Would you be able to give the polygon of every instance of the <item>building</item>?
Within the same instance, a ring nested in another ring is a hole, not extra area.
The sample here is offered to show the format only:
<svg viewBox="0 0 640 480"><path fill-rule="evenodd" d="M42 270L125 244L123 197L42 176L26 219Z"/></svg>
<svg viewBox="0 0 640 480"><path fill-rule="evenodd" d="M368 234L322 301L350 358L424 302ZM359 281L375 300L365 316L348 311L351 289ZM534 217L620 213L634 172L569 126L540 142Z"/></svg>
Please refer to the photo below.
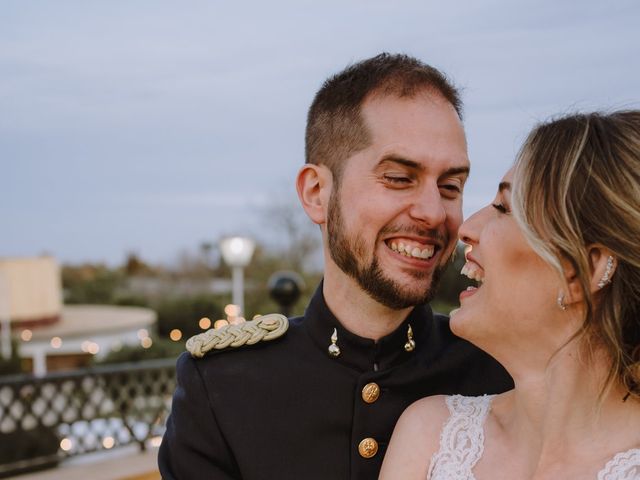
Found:
<svg viewBox="0 0 640 480"><path fill-rule="evenodd" d="M151 342L149 335L156 321L156 312L147 308L98 305L63 305L60 267L52 256L22 258L0 258L0 323L2 327L1 343L2 355L7 358L11 345L11 336L16 340L21 355L30 366L34 374L41 376L50 371L76 368L88 365L94 355L100 357L128 345L150 346Z"/></svg>

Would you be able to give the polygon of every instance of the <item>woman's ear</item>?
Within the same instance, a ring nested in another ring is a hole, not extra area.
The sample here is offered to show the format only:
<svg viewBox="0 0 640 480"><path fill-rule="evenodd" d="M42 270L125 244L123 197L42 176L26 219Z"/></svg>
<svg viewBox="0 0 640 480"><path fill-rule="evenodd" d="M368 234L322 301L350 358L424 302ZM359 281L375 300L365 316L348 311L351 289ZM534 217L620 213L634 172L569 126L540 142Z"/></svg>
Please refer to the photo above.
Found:
<svg viewBox="0 0 640 480"><path fill-rule="evenodd" d="M305 164L301 169L298 174L296 182L296 187L299 199L306 213L314 223L322 226L326 221L328 206L332 185L332 173L325 165Z"/></svg>
<svg viewBox="0 0 640 480"><path fill-rule="evenodd" d="M567 305L580 302L583 300L583 293L580 281L576 273L576 271L572 263L566 259L562 259L561 263L563 271L565 285L568 293L564 299L564 303Z"/></svg>
<svg viewBox="0 0 640 480"><path fill-rule="evenodd" d="M615 272L617 264L614 254L609 249L598 244L594 244L588 247L589 265L589 289L592 294L604 287L610 282ZM568 290L568 295L565 302L567 305L572 303L581 302L584 296L580 282L574 267L567 261L562 261L566 285Z"/></svg>

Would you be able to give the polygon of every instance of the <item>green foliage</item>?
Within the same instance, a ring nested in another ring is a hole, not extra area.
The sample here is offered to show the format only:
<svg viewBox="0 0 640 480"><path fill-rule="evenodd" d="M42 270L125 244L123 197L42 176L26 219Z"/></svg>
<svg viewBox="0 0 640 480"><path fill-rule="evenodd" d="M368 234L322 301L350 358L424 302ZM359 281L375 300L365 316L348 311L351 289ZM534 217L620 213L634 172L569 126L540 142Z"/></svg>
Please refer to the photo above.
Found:
<svg viewBox="0 0 640 480"><path fill-rule="evenodd" d="M203 317L209 317L212 321L224 317L223 308L212 295L206 294L201 294L187 297L171 297L161 300L156 307L158 318L158 325L157 323L158 334L163 338L168 337L170 331L175 328L180 329L183 334L183 338L187 338L202 331L198 325L198 321Z"/></svg>
<svg viewBox="0 0 640 480"><path fill-rule="evenodd" d="M62 270L62 281L65 294L65 303L70 304L113 304L116 297L116 291L121 285L125 277L120 270L109 269L106 265L91 265L87 264L79 266L65 266Z"/></svg>
<svg viewBox="0 0 640 480"><path fill-rule="evenodd" d="M459 307L459 293L464 290L469 286L477 284L467 277L460 274L461 269L465 263L464 252L464 245L459 243L456 249L453 261L450 262L441 279L439 287L436 295L431 303L434 310L446 314L454 308Z"/></svg>
<svg viewBox="0 0 640 480"><path fill-rule="evenodd" d="M94 360L94 364L109 364L135 362L146 360L176 357L184 350L184 342L175 342L163 339L153 338L152 346L146 349L139 345L132 346L128 345L117 351L112 351L105 357L99 360Z"/></svg>
<svg viewBox="0 0 640 480"><path fill-rule="evenodd" d="M131 294L121 294L116 297L113 302L114 305L123 306L131 306L144 307L148 308L151 307L151 301L143 296L139 295Z"/></svg>

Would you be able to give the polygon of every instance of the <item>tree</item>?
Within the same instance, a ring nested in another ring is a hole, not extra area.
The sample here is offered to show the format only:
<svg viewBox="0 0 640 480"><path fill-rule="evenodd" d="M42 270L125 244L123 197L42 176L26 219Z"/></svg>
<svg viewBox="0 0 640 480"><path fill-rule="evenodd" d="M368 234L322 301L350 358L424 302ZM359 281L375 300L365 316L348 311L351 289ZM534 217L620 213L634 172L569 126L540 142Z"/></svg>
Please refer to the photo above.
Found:
<svg viewBox="0 0 640 480"><path fill-rule="evenodd" d="M459 304L459 293L468 287L476 284L476 282L460 274L461 269L465 263L464 250L464 244L458 243L455 253L452 259L444 272L439 285L437 293L432 303L433 309L442 313L447 313Z"/></svg>

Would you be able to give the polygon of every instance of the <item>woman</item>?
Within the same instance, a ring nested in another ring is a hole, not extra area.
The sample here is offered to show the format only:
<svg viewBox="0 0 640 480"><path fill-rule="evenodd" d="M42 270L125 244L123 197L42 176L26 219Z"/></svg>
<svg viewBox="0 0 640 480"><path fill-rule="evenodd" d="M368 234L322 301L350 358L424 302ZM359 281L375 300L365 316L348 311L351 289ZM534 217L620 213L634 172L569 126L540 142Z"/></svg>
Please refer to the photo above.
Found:
<svg viewBox="0 0 640 480"><path fill-rule="evenodd" d="M469 247L463 274L480 281L480 286L460 293L461 307L450 317L453 332L486 350L505 366L514 379L515 389L493 397L433 397L422 399L408 408L397 424L382 470L380 479L608 479L640 479L640 110L607 114L573 115L539 126L529 135L512 170L505 175L493 204L477 212L462 225L459 236Z"/></svg>

